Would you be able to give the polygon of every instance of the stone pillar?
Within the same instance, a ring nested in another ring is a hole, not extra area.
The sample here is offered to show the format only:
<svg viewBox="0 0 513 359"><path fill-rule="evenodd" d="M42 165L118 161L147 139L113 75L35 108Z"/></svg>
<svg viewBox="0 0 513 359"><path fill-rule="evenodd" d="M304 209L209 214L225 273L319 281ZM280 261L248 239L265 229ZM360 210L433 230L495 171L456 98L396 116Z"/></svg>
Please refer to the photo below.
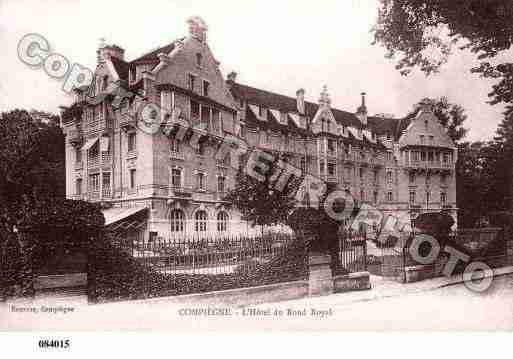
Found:
<svg viewBox="0 0 513 359"><path fill-rule="evenodd" d="M328 295L333 293L333 282L332 271L330 266L331 262L331 256L326 254L310 254L309 257L309 296L315 296Z"/></svg>

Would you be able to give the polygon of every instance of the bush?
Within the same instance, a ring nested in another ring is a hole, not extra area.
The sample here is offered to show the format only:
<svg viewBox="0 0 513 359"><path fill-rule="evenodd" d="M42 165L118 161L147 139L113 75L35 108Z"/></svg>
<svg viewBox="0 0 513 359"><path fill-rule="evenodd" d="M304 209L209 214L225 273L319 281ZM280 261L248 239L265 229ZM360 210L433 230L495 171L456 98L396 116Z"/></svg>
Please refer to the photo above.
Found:
<svg viewBox="0 0 513 359"><path fill-rule="evenodd" d="M104 223L104 218L98 205L93 204L83 201L75 201L58 198L45 199L35 202L23 203L15 210L18 219L16 226L18 233L11 233L9 240L0 241L0 292L0 296L33 295L33 272L48 267L49 262L58 263L60 259L72 252L77 251L87 252L93 243L97 242Z"/></svg>

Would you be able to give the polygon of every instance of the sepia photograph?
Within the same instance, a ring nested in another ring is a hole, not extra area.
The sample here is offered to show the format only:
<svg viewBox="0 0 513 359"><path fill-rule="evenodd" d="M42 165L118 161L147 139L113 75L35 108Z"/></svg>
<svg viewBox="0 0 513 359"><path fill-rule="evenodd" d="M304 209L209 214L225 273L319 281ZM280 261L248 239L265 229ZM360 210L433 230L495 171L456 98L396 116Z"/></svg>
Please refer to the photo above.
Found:
<svg viewBox="0 0 513 359"><path fill-rule="evenodd" d="M33 334L31 345L42 351L65 351L73 346L73 332L252 332L510 332L513 328L513 8L512 0L391 0L253 1L149 0L144 2L60 0L0 0L0 39L3 46L0 70L0 338L6 342L13 333Z"/></svg>

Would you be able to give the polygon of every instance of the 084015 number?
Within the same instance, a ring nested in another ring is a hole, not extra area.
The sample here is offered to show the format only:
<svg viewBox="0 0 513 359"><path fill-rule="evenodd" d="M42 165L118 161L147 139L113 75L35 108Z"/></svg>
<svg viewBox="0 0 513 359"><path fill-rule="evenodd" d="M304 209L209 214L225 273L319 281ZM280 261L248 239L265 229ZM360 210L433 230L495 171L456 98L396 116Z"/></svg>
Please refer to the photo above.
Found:
<svg viewBox="0 0 513 359"><path fill-rule="evenodd" d="M44 348L44 349L48 348L59 349L68 349L70 346L70 339L58 340L40 339L38 343L39 348Z"/></svg>

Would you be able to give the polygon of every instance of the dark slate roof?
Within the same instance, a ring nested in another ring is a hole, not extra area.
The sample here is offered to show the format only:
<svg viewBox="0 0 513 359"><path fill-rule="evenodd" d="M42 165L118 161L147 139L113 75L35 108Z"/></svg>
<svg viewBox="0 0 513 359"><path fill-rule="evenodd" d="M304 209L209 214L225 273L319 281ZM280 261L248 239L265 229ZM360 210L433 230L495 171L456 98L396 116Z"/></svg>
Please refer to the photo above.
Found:
<svg viewBox="0 0 513 359"><path fill-rule="evenodd" d="M408 126L413 118L412 114L402 118L386 118L371 116L368 119L368 123L374 132L379 136L384 136L389 134L396 141L398 140L402 133Z"/></svg>
<svg viewBox="0 0 513 359"><path fill-rule="evenodd" d="M117 73L122 80L128 80L129 64L129 63L121 59L115 57L111 57L110 59Z"/></svg>
<svg viewBox="0 0 513 359"><path fill-rule="evenodd" d="M250 103L276 109L285 112L298 113L297 109L296 98L283 95L237 83L231 83L231 89L232 95L236 98L242 98ZM334 108L330 108L337 122L346 126L352 126L357 128L361 128L361 123L353 113ZM313 118L317 112L319 105L311 102L305 101L305 111L308 118Z"/></svg>
<svg viewBox="0 0 513 359"><path fill-rule="evenodd" d="M185 38L181 38L181 39L174 41L173 42L169 44L152 51L147 53L132 61L130 62L131 66L132 64L152 62L157 62L159 61L158 56L158 54L162 53L166 53L167 54L172 51L175 47L177 42L182 40Z"/></svg>

